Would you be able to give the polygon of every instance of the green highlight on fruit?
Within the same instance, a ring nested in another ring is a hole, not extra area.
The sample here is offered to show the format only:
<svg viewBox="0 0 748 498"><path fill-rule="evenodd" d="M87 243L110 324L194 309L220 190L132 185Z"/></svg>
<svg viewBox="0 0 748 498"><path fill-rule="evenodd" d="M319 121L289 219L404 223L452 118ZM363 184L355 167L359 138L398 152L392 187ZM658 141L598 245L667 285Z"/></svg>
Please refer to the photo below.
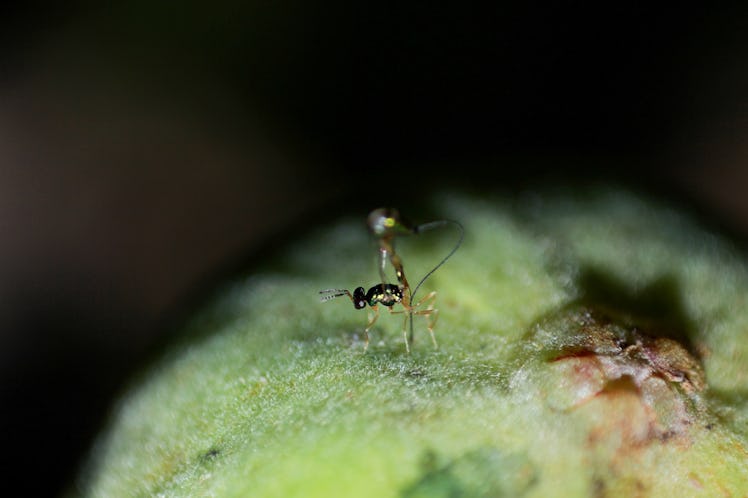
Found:
<svg viewBox="0 0 748 498"><path fill-rule="evenodd" d="M369 350L362 353L366 312L354 309L349 300L318 301L319 289L369 287L379 282L375 248L363 220L347 217L303 236L263 266L228 282L188 323L181 339L122 396L93 450L73 496L360 497L429 497L748 496L748 264L743 250L672 207L622 189L590 187L492 196L447 192L433 197L425 207L434 219L456 219L466 228L460 250L424 284L422 292L436 291L438 350L431 345L424 317L414 317L415 341L407 355L401 334L402 316L383 312L372 331ZM418 280L453 247L455 235L445 228L398 239L398 252L411 280Z"/></svg>

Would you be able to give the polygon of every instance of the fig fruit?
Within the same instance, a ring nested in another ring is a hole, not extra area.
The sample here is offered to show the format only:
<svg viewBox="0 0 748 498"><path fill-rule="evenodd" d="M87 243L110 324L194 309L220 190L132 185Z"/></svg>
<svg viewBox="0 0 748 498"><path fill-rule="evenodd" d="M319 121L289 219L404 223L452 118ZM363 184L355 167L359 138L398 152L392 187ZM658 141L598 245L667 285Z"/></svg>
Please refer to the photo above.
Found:
<svg viewBox="0 0 748 498"><path fill-rule="evenodd" d="M376 251L362 218L342 214L340 220L316 227L263 265L228 282L187 324L180 340L124 393L91 454L77 491L83 496L283 496L428 497L748 496L748 267L743 250L690 216L662 202L625 190L601 186L508 195L438 194L426 205L431 219L457 219L465 228L465 240L456 254L424 283L421 296L436 290L438 350L431 344L424 317L413 316L415 338L408 355L403 344L402 316L382 313L372 330L369 349L362 351L367 315L344 298L320 304L318 290L377 285ZM448 228L397 238L398 253L412 283L428 272L453 245L457 234Z"/></svg>

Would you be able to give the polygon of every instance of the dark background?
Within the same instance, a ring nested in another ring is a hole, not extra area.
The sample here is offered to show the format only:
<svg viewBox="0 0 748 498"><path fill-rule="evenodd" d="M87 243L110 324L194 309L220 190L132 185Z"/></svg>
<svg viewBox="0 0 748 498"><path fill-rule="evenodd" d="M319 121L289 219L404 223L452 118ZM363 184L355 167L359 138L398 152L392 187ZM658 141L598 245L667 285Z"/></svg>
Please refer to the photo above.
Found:
<svg viewBox="0 0 748 498"><path fill-rule="evenodd" d="M676 197L710 214L740 237L748 233L748 96L748 25L739 2L708 6L661 5L507 2L482 7L463 2L284 1L163 3L136 0L99 6L94 2L28 2L0 7L0 403L3 426L2 462L8 490L21 483L24 496L55 495L70 484L114 396L132 372L163 342L171 318L209 277L275 240L277 235L338 213L361 212L451 184L513 190L541 179L558 182L612 178Z"/></svg>

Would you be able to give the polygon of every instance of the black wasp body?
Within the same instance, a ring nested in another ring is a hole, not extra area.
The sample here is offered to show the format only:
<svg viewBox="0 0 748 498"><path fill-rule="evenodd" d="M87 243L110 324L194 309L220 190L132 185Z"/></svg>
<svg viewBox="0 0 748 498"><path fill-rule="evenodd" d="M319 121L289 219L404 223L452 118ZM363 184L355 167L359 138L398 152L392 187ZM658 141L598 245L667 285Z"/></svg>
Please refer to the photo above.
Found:
<svg viewBox="0 0 748 498"><path fill-rule="evenodd" d="M371 287L366 293L363 287L359 287L354 290L351 298L356 309L363 309L367 304L372 308L379 304L392 308L393 305L403 302L403 291L398 285L392 284L379 284ZM333 298L338 296L329 296Z"/></svg>
<svg viewBox="0 0 748 498"><path fill-rule="evenodd" d="M403 335L405 339L406 351L410 351L406 325L410 316L415 315L422 315L428 318L428 329L435 347L436 343L433 332L438 311L432 307L437 292L432 292L427 295L416 304L411 304L409 297L404 290L404 286L388 283L381 283L373 286L366 292L363 287L357 287L352 293L346 289L329 289L320 291L322 302L341 296L348 296L356 309L363 309L368 305L374 312L370 317L364 332L365 336L365 352L368 348L369 340L369 331L377 320L379 316L379 304L385 306L391 314L405 314L405 320L403 326ZM404 309L395 311L391 308L399 303ZM424 309L418 309L427 302L428 306Z"/></svg>

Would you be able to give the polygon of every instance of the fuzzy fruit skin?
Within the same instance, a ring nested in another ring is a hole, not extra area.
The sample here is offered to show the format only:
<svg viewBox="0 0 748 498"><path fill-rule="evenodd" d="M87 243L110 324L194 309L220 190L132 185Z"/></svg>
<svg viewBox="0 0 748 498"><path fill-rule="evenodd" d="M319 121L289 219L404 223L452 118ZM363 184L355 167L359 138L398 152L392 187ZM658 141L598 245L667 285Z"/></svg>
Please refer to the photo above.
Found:
<svg viewBox="0 0 748 498"><path fill-rule="evenodd" d="M263 266L226 284L188 324L181 340L123 396L94 450L75 494L83 496L355 496L359 497L480 496L748 496L748 273L744 256L733 245L671 208L619 189L580 189L489 198L450 192L434 197L430 219L449 217L465 225L466 240L454 257L428 280L423 291L437 290L439 350L432 348L421 317L415 317L415 343L409 356L402 343L402 317L383 315L373 329L370 350L362 354L362 334L367 318L346 299L317 303L318 289L368 287L378 279L364 220L348 218L313 231ZM411 279L423 274L449 250L455 235L446 230L398 239L398 250Z"/></svg>

